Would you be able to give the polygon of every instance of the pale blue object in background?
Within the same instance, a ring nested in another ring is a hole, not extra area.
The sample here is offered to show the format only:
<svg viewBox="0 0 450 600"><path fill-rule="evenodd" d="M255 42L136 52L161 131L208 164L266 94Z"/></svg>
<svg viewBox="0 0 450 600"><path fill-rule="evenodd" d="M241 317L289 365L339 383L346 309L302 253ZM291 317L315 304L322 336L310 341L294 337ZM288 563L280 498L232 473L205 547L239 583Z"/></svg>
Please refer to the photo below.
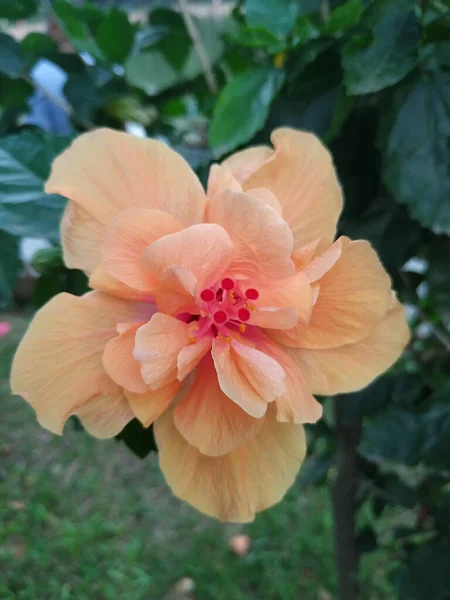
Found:
<svg viewBox="0 0 450 600"><path fill-rule="evenodd" d="M31 76L38 86L44 91L36 90L29 101L30 112L26 119L26 124L35 125L44 131L62 135L66 135L74 132L68 114L48 98L45 93L46 91L53 97L65 100L63 90L67 77L66 73L59 67L46 59L42 59L36 65L31 72Z"/></svg>

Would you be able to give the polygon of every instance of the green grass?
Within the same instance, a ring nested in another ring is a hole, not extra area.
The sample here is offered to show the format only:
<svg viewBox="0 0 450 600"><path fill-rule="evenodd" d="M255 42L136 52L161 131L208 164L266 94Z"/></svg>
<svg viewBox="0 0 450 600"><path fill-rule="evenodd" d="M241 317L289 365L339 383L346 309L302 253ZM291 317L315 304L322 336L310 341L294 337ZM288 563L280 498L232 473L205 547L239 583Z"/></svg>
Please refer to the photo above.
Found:
<svg viewBox="0 0 450 600"><path fill-rule="evenodd" d="M331 512L327 488L305 490L296 485L282 503L257 517L254 523L239 527L221 524L200 514L171 495L159 471L155 454L141 461L115 440L97 441L68 425L64 437L53 436L39 427L32 411L21 399L10 396L5 378L7 358L23 330L22 320L14 319L13 334L1 342L0 367L0 600L153 600L183 598L203 600L329 600L336 597L336 579L333 555ZM394 598L375 557L364 569L365 599L385 600ZM251 550L246 557L236 557L228 549L228 539L239 531L251 537ZM181 596L173 590L181 577L191 577L195 583L193 595Z"/></svg>

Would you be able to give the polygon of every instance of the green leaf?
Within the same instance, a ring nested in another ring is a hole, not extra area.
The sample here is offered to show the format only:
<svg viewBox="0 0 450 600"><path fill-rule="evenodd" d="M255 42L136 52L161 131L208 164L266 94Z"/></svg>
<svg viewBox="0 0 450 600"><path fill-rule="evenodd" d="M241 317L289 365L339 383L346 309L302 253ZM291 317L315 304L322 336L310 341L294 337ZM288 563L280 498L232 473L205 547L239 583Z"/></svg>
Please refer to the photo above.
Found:
<svg viewBox="0 0 450 600"><path fill-rule="evenodd" d="M450 234L450 156L448 150L448 139L450 135L450 74L442 73L415 80L411 85L399 89L394 98L393 109L383 117L379 143L384 150L383 163L383 179L396 201L407 206L410 216L423 226L431 229L436 233Z"/></svg>
<svg viewBox="0 0 450 600"><path fill-rule="evenodd" d="M356 36L347 43L343 50L342 57L342 65L345 73L344 80L348 94L355 95L373 93L399 82L414 68L417 62L418 44L420 37L420 28L416 15L411 7L408 11L404 6L412 3L399 2L396 10L392 10L393 3L389 0L376 0L372 7L371 18L365 19L372 25L367 33ZM390 10L382 11L389 4Z"/></svg>
<svg viewBox="0 0 450 600"><path fill-rule="evenodd" d="M3 108L20 106L28 110L27 104L26 103L28 99L33 93L34 89L30 83L22 79L12 79L0 74L0 106Z"/></svg>
<svg viewBox="0 0 450 600"><path fill-rule="evenodd" d="M264 126L272 101L282 86L284 79L284 73L280 70L264 67L255 67L230 81L221 92L217 101L209 131L209 140L215 156L219 157L226 153L231 151L248 141Z"/></svg>
<svg viewBox="0 0 450 600"><path fill-rule="evenodd" d="M59 24L69 40L79 52L86 52L98 59L102 60L104 57L94 38L89 26L97 22L102 13L96 8L92 6L89 9L72 5L68 0L54 0L52 7ZM96 14L95 19L93 14Z"/></svg>
<svg viewBox="0 0 450 600"><path fill-rule="evenodd" d="M448 282L449 274L448 257L450 253L450 238L442 236L434 239L430 249L429 262L429 268L426 274L426 280L430 290L430 297L433 308L437 311L443 322L445 327L450 330L450 287Z"/></svg>
<svg viewBox="0 0 450 600"><path fill-rule="evenodd" d="M153 426L146 428L136 419L132 419L116 437L116 440L124 442L129 449L141 459L145 458L151 451L157 451L157 447L155 441L153 431Z"/></svg>
<svg viewBox="0 0 450 600"><path fill-rule="evenodd" d="M17 20L28 19L36 13L38 6L37 0L0 0L0 19L13 20L11 21Z"/></svg>
<svg viewBox="0 0 450 600"><path fill-rule="evenodd" d="M62 252L62 250L60 246L56 247L46 248L38 250L34 255L31 261L31 267L41 274L48 274L55 270L64 266Z"/></svg>
<svg viewBox="0 0 450 600"><path fill-rule="evenodd" d="M355 105L355 98L346 94L344 89L341 87L334 110L330 126L325 136L325 141L329 144L337 138L340 134L344 125L348 119Z"/></svg>
<svg viewBox="0 0 450 600"><path fill-rule="evenodd" d="M70 143L70 138L35 132L28 131L0 139L0 229L17 236L44 237L57 241L59 237L59 223L65 203L64 199L55 195L46 195L43 190L43 185L48 177L52 160Z"/></svg>
<svg viewBox="0 0 450 600"><path fill-rule="evenodd" d="M408 558L397 579L397 586L399 590L399 596L401 600L448 600L450 587L450 571L448 567L450 563L450 545L448 540L433 540L416 547Z"/></svg>
<svg viewBox="0 0 450 600"><path fill-rule="evenodd" d="M378 379L366 388L358 392L340 395L339 400L341 407L341 416L342 422L349 423L375 414L390 403L394 383L392 377L385 376Z"/></svg>
<svg viewBox="0 0 450 600"><path fill-rule="evenodd" d="M0 263L0 308L4 307L8 304L12 297L15 284L22 268L22 263L19 254L19 239L0 230L0 254L1 258Z"/></svg>
<svg viewBox="0 0 450 600"><path fill-rule="evenodd" d="M247 48L263 48L270 54L278 52L282 50L286 47L285 43L279 40L276 36L266 29L259 27L242 26L229 36L231 43Z"/></svg>
<svg viewBox="0 0 450 600"><path fill-rule="evenodd" d="M292 29L296 19L298 11L297 3L291 0L264 0L264 3L260 0L245 0L243 5L247 24L252 27L262 27L269 31L278 37L285 37Z"/></svg>
<svg viewBox="0 0 450 600"><path fill-rule="evenodd" d="M113 63L123 63L128 56L133 46L134 38L134 29L128 19L127 14L123 11L113 7L107 15L101 22L96 33L96 42L106 58Z"/></svg>
<svg viewBox="0 0 450 600"><path fill-rule="evenodd" d="M27 68L30 69L36 61L42 58L54 58L58 51L58 45L52 38L44 34L36 32L31 32L21 42L21 46L27 60Z"/></svg>
<svg viewBox="0 0 450 600"><path fill-rule="evenodd" d="M184 81L194 79L204 71L196 50L191 46L188 56L181 72L172 67L160 49L153 49L141 52L129 58L125 64L125 77L129 84L142 90L149 96L154 96ZM215 24L212 19L203 18L195 20L195 26L212 65L218 60L223 51L223 42L216 32Z"/></svg>
<svg viewBox="0 0 450 600"><path fill-rule="evenodd" d="M150 24L155 27L159 27L164 29L165 33L162 38L157 44L158 49L160 50L171 67L178 71L182 71L188 57L192 42L183 19L180 14L168 9L159 8L151 12L150 17Z"/></svg>
<svg viewBox="0 0 450 600"><path fill-rule="evenodd" d="M388 461L410 465L416 465L421 458L424 441L423 415L414 413L409 410L397 407L390 407L365 425L360 451L371 462Z"/></svg>
<svg viewBox="0 0 450 600"><path fill-rule="evenodd" d="M0 54L1 58L0 63L0 72L10 77L19 77L24 71L26 62L24 53L19 43L15 39L8 35L0 32Z"/></svg>
<svg viewBox="0 0 450 600"><path fill-rule="evenodd" d="M363 13L363 4L362 0L346 0L343 4L335 8L332 12L328 21L323 29L325 34L334 34L342 32L357 25Z"/></svg>

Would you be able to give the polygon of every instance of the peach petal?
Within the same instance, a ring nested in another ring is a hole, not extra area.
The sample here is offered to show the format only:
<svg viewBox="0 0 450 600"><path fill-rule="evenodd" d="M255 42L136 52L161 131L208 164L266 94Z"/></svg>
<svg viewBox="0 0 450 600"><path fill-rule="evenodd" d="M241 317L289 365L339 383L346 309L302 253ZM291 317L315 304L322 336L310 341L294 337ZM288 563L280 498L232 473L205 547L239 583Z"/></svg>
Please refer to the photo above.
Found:
<svg viewBox="0 0 450 600"><path fill-rule="evenodd" d="M280 215L282 215L282 208L280 203L277 199L272 192L264 188L255 188L247 190L247 194L251 197L258 200L264 204L272 208Z"/></svg>
<svg viewBox="0 0 450 600"><path fill-rule="evenodd" d="M125 393L130 405L131 409L136 417L140 420L144 427L148 427L168 409L175 397L181 385L178 381L174 381L155 391L149 390L142 394L136 393L126 390Z"/></svg>
<svg viewBox="0 0 450 600"><path fill-rule="evenodd" d="M176 428L170 411L155 423L155 436L159 451L160 466L173 493L207 515L226 521L237 522L247 522L253 520L255 513L263 510L279 502L295 479L306 453L305 435L301 425L277 422L271 413L264 417L261 429L249 440L231 452L219 457L206 456L193 446L189 444Z"/></svg>
<svg viewBox="0 0 450 600"><path fill-rule="evenodd" d="M274 281L270 283L258 283L259 298L255 303L257 310L251 314L250 323L261 327L279 330L287 330L296 335L304 331L310 321L313 305L312 289L304 273L298 273L292 277Z"/></svg>
<svg viewBox="0 0 450 600"><path fill-rule="evenodd" d="M210 169L207 185L207 196L210 201L216 194L225 190L237 191L238 192L242 191L242 187L235 178L230 170L223 166L215 164L213 164Z"/></svg>
<svg viewBox="0 0 450 600"><path fill-rule="evenodd" d="M134 355L141 365L141 372L143 380L152 390L156 390L174 381L177 376L177 358L180 350L189 343L187 324L177 319L161 313L155 313L149 322L139 328L136 333Z"/></svg>
<svg viewBox="0 0 450 600"><path fill-rule="evenodd" d="M79 136L53 163L51 174L45 188L46 192L60 194L72 201L66 210L62 224L62 239L65 261L68 266L81 269L90 275L101 262L101 250L105 227L117 213L132 208L159 209L169 214L186 226L202 221L206 200L205 194L198 179L184 159L162 142L138 138L128 134L108 129L99 129Z"/></svg>
<svg viewBox="0 0 450 600"><path fill-rule="evenodd" d="M138 324L129 327L117 336L107 342L103 357L103 364L106 371L111 378L119 385L127 390L137 393L143 393L147 391L147 386L142 378L140 363L135 359L133 354L135 343L135 334L142 324Z"/></svg>
<svg viewBox="0 0 450 600"><path fill-rule="evenodd" d="M219 386L213 362L210 356L204 359L198 368L196 378L189 392L174 411L174 421L178 430L189 443L197 448L204 454L212 456L220 456L231 451L255 434L262 424L262 419L256 419L250 416L221 391Z"/></svg>
<svg viewBox="0 0 450 600"><path fill-rule="evenodd" d="M311 284L316 282L322 278L334 265L340 257L343 249L342 246L347 244L347 238L341 237L332 244L327 250L315 257L304 267L302 272L306 275Z"/></svg>
<svg viewBox="0 0 450 600"><path fill-rule="evenodd" d="M102 360L104 348L107 342L116 335L116 323L122 322L144 321L147 307L104 295L98 292L92 292L82 297L77 297L64 293L55 297L36 314L16 353L12 366L11 383L13 393L23 396L34 409L42 426L55 433L61 434L66 420L70 415L79 413L82 406L96 398L102 406L108 397L113 405L119 410L118 421L123 422L123 395L120 389L107 375L103 368ZM95 413L91 411L88 419L91 423ZM108 419L111 425L114 416L112 411Z"/></svg>
<svg viewBox="0 0 450 600"><path fill-rule="evenodd" d="M229 272L245 278L263 278L268 279L288 277L294 274L294 265L290 257L292 252L293 240L289 227L279 214L271 207L257 199L251 197L247 194L225 191L215 195L210 204L209 212L210 220L224 228L229 235L234 247L232 264Z"/></svg>
<svg viewBox="0 0 450 600"><path fill-rule="evenodd" d="M276 155L273 149L267 146L255 146L238 152L232 155L222 162L222 166L227 168L231 172L238 182L242 184L256 171L264 164Z"/></svg>
<svg viewBox="0 0 450 600"><path fill-rule="evenodd" d="M178 266L191 271L197 279L199 288L203 289L221 278L230 265L233 248L231 240L225 230L217 224L201 224L192 226L178 233L167 235L150 245L144 252L142 260L147 269L157 278L161 279L167 268Z"/></svg>
<svg viewBox="0 0 450 600"><path fill-rule="evenodd" d="M179 381L183 381L209 351L211 349L212 341L212 335L206 335L200 339L200 340L185 347L179 352L177 359L177 365L178 373L177 377Z"/></svg>
<svg viewBox="0 0 450 600"><path fill-rule="evenodd" d="M337 347L348 343L352 343L366 337L387 312L391 301L391 284L390 279L380 262L376 253L367 241L351 241L341 237L342 254L331 269L326 272L319 281L320 291L314 307L310 323L300 340L296 340L282 342L289 346L315 349Z"/></svg>
<svg viewBox="0 0 450 600"><path fill-rule="evenodd" d="M195 300L197 289L197 279L190 269L181 266L175 265L166 268L163 273L159 287L154 290L154 295L158 306L162 312L171 315L177 315L183 312L188 312L192 314L198 314L199 310Z"/></svg>
<svg viewBox="0 0 450 600"><path fill-rule="evenodd" d="M296 270L300 270L306 267L311 261L315 255L320 242L320 238L319 238L305 245L298 248L294 251L292 255L292 259L296 267Z"/></svg>
<svg viewBox="0 0 450 600"><path fill-rule="evenodd" d="M143 291L149 291L157 286L158 281L145 271L141 262L141 258L146 247L165 235L181 231L182 225L170 215L159 210L145 209L131 209L120 213L112 219L107 228L103 248L103 258L105 268L109 274L132 288Z"/></svg>
<svg viewBox="0 0 450 600"><path fill-rule="evenodd" d="M129 403L122 390L117 389L115 393L104 393L93 397L75 411L83 426L91 435L100 439L106 439L116 436L134 416Z"/></svg>
<svg viewBox="0 0 450 600"><path fill-rule="evenodd" d="M326 249L334 239L337 221L342 208L342 193L335 172L330 154L315 135L283 127L273 132L271 138L275 148L275 156L260 167L243 184L244 190L259 187L265 188L273 192L283 208L283 216L293 231L295 250L321 237L320 249Z"/></svg>
<svg viewBox="0 0 450 600"><path fill-rule="evenodd" d="M285 392L285 373L281 366L273 359L262 352L235 341L227 342L220 342L216 338L213 342L212 355L217 373L219 384L223 392L252 417L259 418L263 416L267 409L267 403L273 401Z"/></svg>
<svg viewBox="0 0 450 600"><path fill-rule="evenodd" d="M393 364L399 357L409 341L410 333L406 322L404 308L397 301L381 321L371 332L367 337L355 343L327 349L287 349L290 354L299 366L314 393L324 395L347 393L357 391L369 384Z"/></svg>
<svg viewBox="0 0 450 600"><path fill-rule="evenodd" d="M277 398L275 402L277 410L277 420L281 422L306 423L315 423L322 415L322 405L314 398L301 370L295 361L290 357L288 353L277 344L262 336L257 344L260 349L270 356L280 364L286 373L286 391L281 397Z"/></svg>
<svg viewBox="0 0 450 600"><path fill-rule="evenodd" d="M89 279L89 285L92 289L125 299L130 300L134 300L151 304L154 304L154 298L152 294L133 289L122 282L116 279L107 272L101 263L93 272Z"/></svg>

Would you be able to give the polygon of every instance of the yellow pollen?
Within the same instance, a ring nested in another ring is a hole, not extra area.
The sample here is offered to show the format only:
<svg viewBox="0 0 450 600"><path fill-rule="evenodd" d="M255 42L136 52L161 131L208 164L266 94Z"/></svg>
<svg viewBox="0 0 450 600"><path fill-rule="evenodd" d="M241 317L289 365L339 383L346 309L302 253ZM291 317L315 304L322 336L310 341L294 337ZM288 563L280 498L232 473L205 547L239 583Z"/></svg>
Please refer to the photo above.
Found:
<svg viewBox="0 0 450 600"><path fill-rule="evenodd" d="M256 309L256 307L255 306L251 304L247 304L247 307L250 312L254 312Z"/></svg>
<svg viewBox="0 0 450 600"><path fill-rule="evenodd" d="M230 290L229 295L231 304L235 304L236 303L235 294L234 290Z"/></svg>
<svg viewBox="0 0 450 600"><path fill-rule="evenodd" d="M240 333L245 333L246 331L246 325L244 323L240 323L239 326L239 330L242 332Z"/></svg>
<svg viewBox="0 0 450 600"><path fill-rule="evenodd" d="M197 342L197 336L191 336L193 337L188 336L188 342L189 344L193 344Z"/></svg>
<svg viewBox="0 0 450 600"><path fill-rule="evenodd" d="M220 335L218 336L220 341L223 342L231 343L232 339L231 336L224 336Z"/></svg>

